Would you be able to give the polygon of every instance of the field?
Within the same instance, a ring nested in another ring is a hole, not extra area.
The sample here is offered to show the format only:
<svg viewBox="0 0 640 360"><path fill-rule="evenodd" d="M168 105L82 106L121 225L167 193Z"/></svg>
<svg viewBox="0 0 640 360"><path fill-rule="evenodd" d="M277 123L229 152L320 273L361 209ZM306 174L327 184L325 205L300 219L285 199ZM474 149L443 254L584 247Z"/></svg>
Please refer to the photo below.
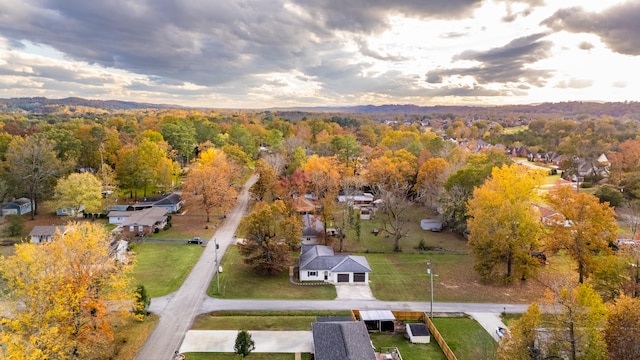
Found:
<svg viewBox="0 0 640 360"><path fill-rule="evenodd" d="M489 360L494 359L494 355L497 347L497 343L475 320L468 318L434 318L433 321L442 336L446 339L447 343L458 359L463 360L469 360L482 359Z"/></svg>

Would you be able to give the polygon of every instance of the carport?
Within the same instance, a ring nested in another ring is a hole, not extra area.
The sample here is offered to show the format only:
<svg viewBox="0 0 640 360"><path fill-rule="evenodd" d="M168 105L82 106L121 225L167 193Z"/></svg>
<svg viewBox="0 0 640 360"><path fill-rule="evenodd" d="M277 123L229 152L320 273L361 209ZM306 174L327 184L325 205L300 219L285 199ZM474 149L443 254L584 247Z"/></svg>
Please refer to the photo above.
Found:
<svg viewBox="0 0 640 360"><path fill-rule="evenodd" d="M366 310L364 311L359 311L360 319L364 321L368 331L395 331L395 317L391 311L387 310Z"/></svg>

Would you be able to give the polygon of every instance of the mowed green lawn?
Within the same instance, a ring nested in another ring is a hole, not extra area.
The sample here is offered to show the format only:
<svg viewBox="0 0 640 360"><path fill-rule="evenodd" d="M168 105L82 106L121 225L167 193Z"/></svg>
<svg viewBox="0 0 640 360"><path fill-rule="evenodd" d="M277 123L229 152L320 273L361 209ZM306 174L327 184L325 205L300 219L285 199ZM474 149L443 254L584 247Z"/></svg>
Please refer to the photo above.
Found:
<svg viewBox="0 0 640 360"><path fill-rule="evenodd" d="M376 349L392 347L397 347L403 360L420 360L424 359L433 360L444 360L447 358L433 338L429 344L413 344L401 334L373 333L369 333L370 337L373 344Z"/></svg>
<svg viewBox="0 0 640 360"><path fill-rule="evenodd" d="M433 321L436 327L458 359L463 360L471 360L482 359L487 360L494 359L497 344L490 334L478 324L475 320L468 318L434 318Z"/></svg>
<svg viewBox="0 0 640 360"><path fill-rule="evenodd" d="M289 271L287 270L276 276L260 276L255 274L249 265L244 264L243 259L235 246L230 246L227 250L222 261L223 272L220 274L220 289L218 289L218 280L214 277L211 282L207 292L208 296L233 299L234 298L269 299L302 299L331 300L336 298L337 294L334 285L314 286L304 286L292 284L289 279Z"/></svg>
<svg viewBox="0 0 640 360"><path fill-rule="evenodd" d="M198 316L194 321L192 328L194 330L235 330L244 329L248 330L289 331L304 331L311 330L311 324L316 321L317 316L351 316L351 311L222 311Z"/></svg>
<svg viewBox="0 0 640 360"><path fill-rule="evenodd" d="M232 353L185 353L185 360L241 360L243 357L240 355ZM265 353L251 352L246 358L250 360L295 360L295 353ZM310 359L310 354L301 354L301 359L306 360Z"/></svg>
<svg viewBox="0 0 640 360"><path fill-rule="evenodd" d="M175 291L180 287L199 258L204 248L200 246L181 244L157 243L145 243L135 247L136 257L136 261L133 272L134 284L140 284L144 285L150 297L157 297L166 295Z"/></svg>

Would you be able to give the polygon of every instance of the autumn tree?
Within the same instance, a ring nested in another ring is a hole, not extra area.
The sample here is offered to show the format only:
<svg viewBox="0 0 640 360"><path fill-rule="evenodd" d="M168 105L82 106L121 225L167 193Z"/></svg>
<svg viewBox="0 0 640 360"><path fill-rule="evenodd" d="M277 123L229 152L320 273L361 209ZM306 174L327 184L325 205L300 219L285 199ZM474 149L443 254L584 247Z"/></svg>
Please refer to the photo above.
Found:
<svg viewBox="0 0 640 360"><path fill-rule="evenodd" d="M610 359L623 360L631 360L640 359L640 299L630 297L622 295L613 302L609 304L607 320L604 330L604 334Z"/></svg>
<svg viewBox="0 0 640 360"><path fill-rule="evenodd" d="M206 216L206 221L210 223L210 217L213 210L216 209L223 214L227 212L234 203L237 193L233 186L234 174L232 165L228 162L225 154L221 151L214 149L210 149L202 154L199 164L191 169L185 178L183 187L182 196L185 201L198 204L204 209Z"/></svg>
<svg viewBox="0 0 640 360"><path fill-rule="evenodd" d="M506 264L506 280L510 281L514 264L518 275L525 279L534 269L537 260L531 256L531 252L537 249L539 240L543 233L542 227L537 213L531 205L536 196L536 189L541 184L542 178L541 174L521 165L503 166L499 168L494 168L491 176L481 187L474 189L473 198L468 201L468 212L470 217L468 221L468 227L470 234L468 244L475 256L475 268L484 280L493 279L498 273L497 268L500 263Z"/></svg>
<svg viewBox="0 0 640 360"><path fill-rule="evenodd" d="M490 176L493 168L512 163L512 160L502 152L490 152L477 155L471 156L464 167L453 174L447 179L444 185L445 190L439 201L442 207L443 216L447 224L457 233L462 234L466 232L466 223L468 215L467 210L467 202L472 195L474 188L483 184L486 178Z"/></svg>
<svg viewBox="0 0 640 360"><path fill-rule="evenodd" d="M448 177L448 169L449 165L443 158L430 158L423 163L419 168L416 182L414 189L419 195L423 203L428 204L426 205L435 210L438 206L438 200L441 194L444 190L444 184Z"/></svg>
<svg viewBox="0 0 640 360"><path fill-rule="evenodd" d="M299 218L291 213L283 201L278 200L270 204L263 202L258 202L251 213L243 218L240 224L240 231L245 234L245 240L238 245L240 253L244 258L245 263L251 265L258 274L272 275L279 274L291 264L291 251L299 246L302 233L302 224Z"/></svg>
<svg viewBox="0 0 640 360"><path fill-rule="evenodd" d="M277 179L277 175L275 170L265 159L258 159L255 166L256 172L259 176L258 180L254 184L250 189L251 194L257 199L260 200L272 201L275 196L274 189Z"/></svg>
<svg viewBox="0 0 640 360"><path fill-rule="evenodd" d="M54 197L58 208L71 208L75 217L81 212L83 208L90 213L99 212L102 206L102 186L99 180L93 174L85 172L86 173L74 173L65 178L59 180L55 188L55 193Z"/></svg>
<svg viewBox="0 0 640 360"><path fill-rule="evenodd" d="M601 330L605 327L607 314L605 305L600 297L589 284L580 284L576 286L551 286L546 292L544 301L549 317L545 322L549 335L542 343L541 352L545 354L545 358L560 358L566 355L570 360L585 359L607 359L607 346L604 335Z"/></svg>
<svg viewBox="0 0 640 360"><path fill-rule="evenodd" d="M0 273L5 282L8 309L13 316L1 319L0 334L6 355L13 359L76 359L99 358L107 345L113 341L115 323L131 314L129 306L114 310L112 304L117 303L133 303L133 296L126 271L128 267L117 261L110 250L111 238L103 227L94 223L83 222L67 224L65 233L58 232L50 243L38 244L25 243L16 245L15 255L0 260ZM115 310L120 316L111 316Z"/></svg>
<svg viewBox="0 0 640 360"><path fill-rule="evenodd" d="M508 336L506 336L500 341L496 356L496 360L533 360L539 358L539 353L536 347L537 331L542 322L540 306L535 302L530 305L525 313L510 327Z"/></svg>
<svg viewBox="0 0 640 360"><path fill-rule="evenodd" d="M335 161L335 158L325 157L319 157L313 154L305 163L303 169L307 189L311 190L320 203L321 209L321 214L325 229L328 223L332 217L334 212L336 199L338 193L340 182L341 174ZM299 197L304 194L298 194Z"/></svg>
<svg viewBox="0 0 640 360"><path fill-rule="evenodd" d="M564 249L576 261L580 284L584 282L585 277L592 273L595 258L600 255L606 255L612 253L609 245L615 241L617 234L617 226L613 209L607 203L601 204L595 196L581 192L577 192L568 187L560 186L548 193L547 204L560 215L550 226L550 233L546 240L546 246L553 251Z"/></svg>
<svg viewBox="0 0 640 360"><path fill-rule="evenodd" d="M376 186L376 192L381 201L378 206L377 214L382 219L383 223L384 231L392 237L394 245L394 251L401 252L400 239L407 234L408 216L408 211L413 204L409 199L409 195L411 188L410 184L397 182L390 185L380 185Z"/></svg>
<svg viewBox="0 0 640 360"><path fill-rule="evenodd" d="M54 142L41 136L34 135L23 139L18 137L14 138L9 145L7 153L6 170L15 186L29 196L32 205L31 218L34 219L37 214L37 208L40 198L46 196L50 191L55 183L55 178L66 171L64 164L57 158L54 150L55 144Z"/></svg>
<svg viewBox="0 0 640 360"><path fill-rule="evenodd" d="M146 137L141 137L139 144L129 145L121 149L118 153L118 160L116 168L117 178L122 188L133 190L137 192L138 188L143 190L143 196L147 197L147 190L151 190L159 188L165 190L171 188L178 170L176 164L168 158L168 153L167 144L163 142L155 142Z"/></svg>

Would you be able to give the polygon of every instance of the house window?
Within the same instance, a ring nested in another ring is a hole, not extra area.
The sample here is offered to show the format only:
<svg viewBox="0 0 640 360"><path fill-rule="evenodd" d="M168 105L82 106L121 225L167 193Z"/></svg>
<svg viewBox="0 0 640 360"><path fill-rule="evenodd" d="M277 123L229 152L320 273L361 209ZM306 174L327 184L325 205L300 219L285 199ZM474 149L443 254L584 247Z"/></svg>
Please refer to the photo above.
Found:
<svg viewBox="0 0 640 360"><path fill-rule="evenodd" d="M130 232L134 232L135 226L130 226L129 229Z"/></svg>
<svg viewBox="0 0 640 360"><path fill-rule="evenodd" d="M308 271L307 275L310 277L317 277L317 271Z"/></svg>
<svg viewBox="0 0 640 360"><path fill-rule="evenodd" d="M143 227L144 226L138 226L138 231L141 232L144 230Z"/></svg>

